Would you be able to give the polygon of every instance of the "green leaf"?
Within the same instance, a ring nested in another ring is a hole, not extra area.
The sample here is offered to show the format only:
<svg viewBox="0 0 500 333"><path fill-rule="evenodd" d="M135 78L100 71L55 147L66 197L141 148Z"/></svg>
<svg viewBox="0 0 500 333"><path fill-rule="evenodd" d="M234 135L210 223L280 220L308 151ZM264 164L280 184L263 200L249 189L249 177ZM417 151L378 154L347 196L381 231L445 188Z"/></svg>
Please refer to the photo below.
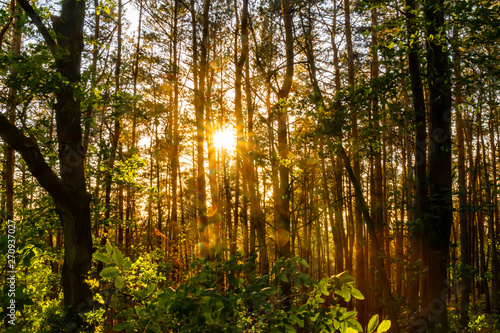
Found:
<svg viewBox="0 0 500 333"><path fill-rule="evenodd" d="M296 330L292 325L286 324L285 325L286 332L295 333L296 333Z"/></svg>
<svg viewBox="0 0 500 333"><path fill-rule="evenodd" d="M340 325L339 330L343 333L345 333L347 330L348 329L347 322L343 321L339 323L341 324Z"/></svg>
<svg viewBox="0 0 500 333"><path fill-rule="evenodd" d="M349 302L351 299L351 293L346 289L342 289L340 290L336 290L335 293L341 296L345 301Z"/></svg>
<svg viewBox="0 0 500 333"><path fill-rule="evenodd" d="M116 277L114 285L117 289L122 289L124 286L124 282L125 284L124 278L120 275Z"/></svg>
<svg viewBox="0 0 500 333"><path fill-rule="evenodd" d="M358 313L357 311L349 311L344 314L344 320L352 319L356 317Z"/></svg>
<svg viewBox="0 0 500 333"><path fill-rule="evenodd" d="M210 312L204 312L204 316L206 320L208 325L210 325L214 324L214 320Z"/></svg>
<svg viewBox="0 0 500 333"><path fill-rule="evenodd" d="M232 286L236 288L239 286L238 279L232 274L230 275L229 276L229 281L231 285Z"/></svg>
<svg viewBox="0 0 500 333"><path fill-rule="evenodd" d="M119 273L118 269L115 267L106 267L101 271L100 276L104 278L111 278L116 277Z"/></svg>
<svg viewBox="0 0 500 333"><path fill-rule="evenodd" d="M346 333L356 333L361 331L356 331L356 330L350 327L348 327L346 331Z"/></svg>
<svg viewBox="0 0 500 333"><path fill-rule="evenodd" d="M137 299L141 299L145 297L145 293L146 294L144 289L139 290L135 291L132 293L135 298Z"/></svg>
<svg viewBox="0 0 500 333"><path fill-rule="evenodd" d="M124 263L122 267L122 269L127 270L131 268L132 264L131 260L128 258L127 257L124 261Z"/></svg>
<svg viewBox="0 0 500 333"><path fill-rule="evenodd" d="M323 283L323 279L321 282L320 280L319 286L321 291L324 295L328 296L329 294L326 283Z"/></svg>
<svg viewBox="0 0 500 333"><path fill-rule="evenodd" d="M112 263L112 259L105 255L100 253L96 253L98 254L95 254L95 259L105 263L105 264L109 264Z"/></svg>
<svg viewBox="0 0 500 333"><path fill-rule="evenodd" d="M341 283L343 284L347 284L355 282L354 278L350 275L345 272L343 272L335 276L339 278Z"/></svg>
<svg viewBox="0 0 500 333"><path fill-rule="evenodd" d="M352 296L357 299L359 300L363 300L365 299L361 292L357 289L356 288L352 288L351 291Z"/></svg>
<svg viewBox="0 0 500 333"><path fill-rule="evenodd" d="M363 332L362 326L361 325L357 320L352 319L348 320L349 327L351 328L358 332Z"/></svg>
<svg viewBox="0 0 500 333"><path fill-rule="evenodd" d="M119 266L123 266L124 262L124 259L122 254L119 249L115 248L113 250L112 258L117 265Z"/></svg>
<svg viewBox="0 0 500 333"><path fill-rule="evenodd" d="M23 265L25 266L29 266L32 258L35 256L33 249L29 249L27 252L27 253L23 259Z"/></svg>
<svg viewBox="0 0 500 333"><path fill-rule="evenodd" d="M129 327L130 326L130 322L123 322L118 324L114 326L113 325L113 330L116 331L120 331Z"/></svg>
<svg viewBox="0 0 500 333"><path fill-rule="evenodd" d="M303 267L308 268L310 267L308 263L302 258L298 258L298 261Z"/></svg>
<svg viewBox="0 0 500 333"><path fill-rule="evenodd" d="M368 325L367 329L368 333L375 331L375 330L377 327L379 322L379 318L378 314L375 314L370 320L368 324Z"/></svg>
<svg viewBox="0 0 500 333"><path fill-rule="evenodd" d="M380 324L377 330L377 333L381 333L386 332L390 329L391 325L391 321L389 320L383 320Z"/></svg>

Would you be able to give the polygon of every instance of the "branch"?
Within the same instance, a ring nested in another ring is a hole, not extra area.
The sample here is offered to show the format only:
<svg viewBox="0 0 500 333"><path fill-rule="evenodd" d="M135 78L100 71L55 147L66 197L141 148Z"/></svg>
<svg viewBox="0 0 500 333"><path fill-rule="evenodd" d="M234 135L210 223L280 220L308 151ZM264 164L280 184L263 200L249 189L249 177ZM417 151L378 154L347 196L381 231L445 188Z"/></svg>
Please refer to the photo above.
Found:
<svg viewBox="0 0 500 333"><path fill-rule="evenodd" d="M43 37L48 46L49 46L54 57L56 56L56 49L57 45L55 41L50 34L47 28L42 21L40 17L29 3L27 0L17 0L19 4L31 19L36 26Z"/></svg>
<svg viewBox="0 0 500 333"><path fill-rule="evenodd" d="M2 29L0 32L0 49L1 49L3 42L4 36L7 31L11 25L13 21L13 16L11 16L6 24Z"/></svg>
<svg viewBox="0 0 500 333"><path fill-rule="evenodd" d="M29 170L38 181L43 188L56 200L65 198L65 191L59 178L47 164L37 145L35 140L27 137L23 134L22 130L18 129L4 114L0 114L0 137L13 149L20 153L27 165Z"/></svg>

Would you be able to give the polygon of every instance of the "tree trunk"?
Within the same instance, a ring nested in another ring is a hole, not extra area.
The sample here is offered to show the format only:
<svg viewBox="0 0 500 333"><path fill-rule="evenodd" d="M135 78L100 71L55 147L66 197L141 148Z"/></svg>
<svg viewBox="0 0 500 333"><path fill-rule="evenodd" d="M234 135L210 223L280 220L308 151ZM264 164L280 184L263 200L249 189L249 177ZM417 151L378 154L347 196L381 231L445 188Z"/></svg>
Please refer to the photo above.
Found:
<svg viewBox="0 0 500 333"><path fill-rule="evenodd" d="M179 87L178 44L178 15L179 7L178 9L179 2L178 0L174 0L174 12L173 41L173 66L174 88L173 120L173 142L171 164L172 162L172 204L171 225L174 229L173 238L175 244L176 244L178 232L178 195L179 171L178 173L179 165Z"/></svg>
<svg viewBox="0 0 500 333"><path fill-rule="evenodd" d="M370 239L372 246L371 251L378 253L376 260L373 264L376 266L375 271L378 279L382 285L383 297L384 305L390 319L394 325L390 327L392 332L399 333L398 320L398 306L391 292L390 282L384 268L384 251L382 245L376 236L376 230L373 224L368 207L365 202L359 181L356 177L353 169L351 166L349 157L343 147L341 147L339 152L349 177L354 188L356 200L359 205L360 206Z"/></svg>
<svg viewBox="0 0 500 333"><path fill-rule="evenodd" d="M464 122L461 111L462 99L461 68L458 54L454 58L456 84L455 85L455 104L457 105L456 120L458 163L457 167L458 171L458 182L459 214L460 236L460 250L461 254L460 275L462 277L460 294L461 298L460 305L460 324L464 329L469 321L469 316L471 276L471 255L468 214L467 201L466 169L465 162ZM455 37L458 33L456 26L454 30Z"/></svg>
<svg viewBox="0 0 500 333"><path fill-rule="evenodd" d="M121 80L121 62L122 40L122 14L123 10L122 1L118 0L117 37L117 51L115 73L115 103L114 108L115 112L114 119L114 132L110 134L112 138L111 143L111 150L109 158L108 156L106 175L105 202L105 219L103 227L103 235L105 235L109 225L111 216L111 200L112 176L114 165L116 158L120 135L121 135L121 125L120 121L121 105L120 96L121 90L120 86ZM101 246L105 245L107 241L107 236L102 236L100 243ZM118 222L120 225L124 222L122 218ZM98 269L102 269L102 264L99 263Z"/></svg>
<svg viewBox="0 0 500 333"><path fill-rule="evenodd" d="M431 125L430 132L429 173L430 205L433 213L429 220L424 222L424 247L426 254L424 261L429 267L427 288L428 302L425 306L432 307L436 301L444 309L436 314L434 320L429 320L428 332L449 332L449 325L447 315L447 309L444 297L449 288L447 281L447 267L449 256L449 241L453 219L452 210L452 177L451 154L451 81L447 45L446 40L436 36L439 35L444 36L444 4L442 0L426 5L425 14L427 21L427 71L429 83L429 101Z"/></svg>
<svg viewBox="0 0 500 333"><path fill-rule="evenodd" d="M0 137L21 154L32 174L53 198L63 227L65 250L62 273L64 304L70 308L70 312L74 314L88 311L92 306L92 293L89 286L85 281L86 275L90 269L92 256L92 247L90 209L90 195L86 192L84 158L85 154L82 143L81 115L80 94L75 92L75 87L80 83L81 55L83 47L83 29L85 13L85 3L81 1L67 0L62 3L61 15L53 25L57 37L55 41L27 0L18 0L21 6L30 17L44 38L55 58L57 70L68 83L61 83L56 95L58 100L54 107L57 125L57 136L59 145L60 179L47 165L35 141L28 138L2 115L0 115Z"/></svg>
<svg viewBox="0 0 500 333"><path fill-rule="evenodd" d="M426 177L427 159L427 135L426 114L422 82L420 72L418 33L414 11L418 9L414 0L406 0L406 5L408 9L406 21L409 36L408 45L408 63L412 94L413 107L415 115L416 136L415 139L415 179L416 187L414 213L417 222L410 227L411 259L417 273L410 277L408 289L408 300L411 314L416 316L419 304L420 276L419 272L420 268L419 262L422 258L422 227L427 217L427 200L428 194Z"/></svg>
<svg viewBox="0 0 500 333"><path fill-rule="evenodd" d="M279 195L277 207L278 217L277 223L278 227L279 256L287 259L291 257L290 231L290 199L289 176L289 169L285 162L289 159L288 136L288 116L286 102L291 89L293 79L294 69L293 38L292 13L290 0L282 0L281 3L283 19L285 30L286 66L286 70L283 84L277 94L278 102L276 109L278 113L278 155L281 161L279 168ZM289 297L291 292L291 283L289 279L288 282L281 281L281 286L285 299L283 304L286 311L290 308L291 302Z"/></svg>
<svg viewBox="0 0 500 333"><path fill-rule="evenodd" d="M6 210L6 220L14 220L14 180L15 158L15 151L8 143L5 148L6 161L5 172L5 188ZM18 13L16 1L12 0L11 9L14 16L13 25L11 47L12 53L19 56L21 52L22 34L20 23L20 17ZM15 124L16 118L16 106L17 108L16 95L17 92L15 88L9 88L7 103L7 112L9 120L12 124Z"/></svg>
<svg viewBox="0 0 500 333"><path fill-rule="evenodd" d="M205 83L208 64L207 60L209 44L209 20L210 0L205 0L203 8L203 22L199 78L199 85L197 93L198 97L198 103L195 103L196 107L197 146L197 196L198 226L200 233L201 248L200 251L202 258L210 259L210 245L208 235L208 222L206 198L206 184L204 162L204 152L205 130L204 122L205 96ZM194 48L192 52L196 53L198 49ZM196 39L195 31L192 38ZM192 9L194 12L194 5Z"/></svg>
<svg viewBox="0 0 500 333"><path fill-rule="evenodd" d="M374 166L373 182L371 207L372 211L371 214L377 239L379 243L384 244L384 225L383 212L384 214L383 189L382 162L381 149L382 143L380 135L380 130L378 96L378 78L379 74L378 53L377 49L378 45L378 37L375 29L378 23L378 15L376 9L372 9L371 14L371 34L372 38L371 45L372 60L371 67L372 93L371 104L371 108L373 119L374 141L380 147L372 147L374 156L373 160ZM381 299L383 296L379 281L375 274L375 285L373 287L375 291L375 297ZM381 313L382 308L380 302L376 298L374 313ZM376 252L372 254L373 262L377 260L376 256L382 255ZM390 269L386 272L390 275ZM387 256L386 252L383 257Z"/></svg>

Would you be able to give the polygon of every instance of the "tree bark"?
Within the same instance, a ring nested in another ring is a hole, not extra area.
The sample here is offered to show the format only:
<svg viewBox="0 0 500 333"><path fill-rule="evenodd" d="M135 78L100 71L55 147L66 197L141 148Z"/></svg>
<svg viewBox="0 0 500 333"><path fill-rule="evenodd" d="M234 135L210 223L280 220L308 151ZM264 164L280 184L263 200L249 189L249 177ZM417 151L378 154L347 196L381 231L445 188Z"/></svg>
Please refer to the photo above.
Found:
<svg viewBox="0 0 500 333"><path fill-rule="evenodd" d="M15 150L7 144L5 148L6 159L5 180L6 220L14 220L14 180L15 158ZM11 9L14 16L12 33L11 50L13 54L20 55L21 52L22 32L20 28L20 19L17 8L17 2L13 0L11 4ZM9 121L14 125L17 117L16 114L17 101L16 103L16 89L14 87L9 88L7 104L7 110Z"/></svg>
<svg viewBox="0 0 500 333"><path fill-rule="evenodd" d="M429 104L431 124L430 130L429 175L429 199L433 214L429 219L424 222L424 248L426 252L424 260L429 269L428 275L427 292L429 303L425 306L432 307L432 302L442 302L443 311L436 313L434 320L429 320L428 332L449 332L446 302L443 296L449 289L447 281L447 266L449 258L449 240L453 221L452 208L451 124L451 83L449 59L446 38L444 11L445 3L441 0L425 5L425 13L427 24L426 34L427 38L427 71L429 86Z"/></svg>
<svg viewBox="0 0 500 333"><path fill-rule="evenodd" d="M278 215L277 223L278 227L279 256L286 259L291 258L290 229L290 205L289 168L286 162L289 158L288 137L288 116L286 102L291 89L294 72L294 56L293 51L294 45L292 21L292 13L290 0L282 0L281 5L285 34L286 64L286 70L283 84L277 93L278 103L276 107L278 114L278 155L280 159L279 170L279 195L277 207ZM291 287L291 283L289 279L288 282L281 281L281 286L285 299L283 304L285 309L289 309L291 305L290 299Z"/></svg>
<svg viewBox="0 0 500 333"><path fill-rule="evenodd" d="M462 100L461 67L458 53L454 58L455 78L455 104L457 105L456 118L457 147L458 155L458 182L459 214L460 236L460 250L461 254L460 273L461 278L460 303L460 324L464 329L469 321L470 292L471 282L471 255L468 214L467 201L466 169L465 162L464 122L461 110ZM455 37L458 33L456 26L454 30Z"/></svg>
<svg viewBox="0 0 500 333"><path fill-rule="evenodd" d="M206 198L206 185L204 161L204 151L205 131L204 120L206 77L208 63L207 61L209 45L209 20L210 0L205 0L203 7L203 20L202 37L200 61L200 66L198 75L199 82L198 91L194 93L198 95L198 101L196 104L197 152L197 196L198 226L200 234L201 247L200 252L202 258L210 259L210 244L208 236L208 222ZM193 33L193 39L197 39L194 31ZM197 53L197 49L195 47L192 52ZM194 7L191 8L194 12ZM196 44L195 40L193 43Z"/></svg>
<svg viewBox="0 0 500 333"><path fill-rule="evenodd" d="M384 206L382 164L382 155L381 148L383 145L381 138L380 131L378 91L379 64L378 55L378 38L376 28L378 21L377 9L372 9L371 14L371 35L372 39L371 44L372 61L371 66L372 93L371 102L371 108L373 119L374 140L378 147L372 144L374 169L372 194L371 213L377 239L379 243L384 244ZM382 289L376 276L375 277L375 286L373 286L376 298L382 298ZM375 313L380 313L382 309L381 303L375 300ZM374 262L380 254L376 252L371 254ZM384 253L384 258L389 254ZM390 269L386 271L390 275Z"/></svg>
<svg viewBox="0 0 500 333"><path fill-rule="evenodd" d="M406 23L408 31L408 62L412 95L413 106L415 117L416 134L415 141L415 185L416 183L414 213L416 220L414 224L410 227L411 259L414 265L416 271L420 271L420 267L419 263L422 258L423 253L422 234L422 227L425 223L428 214L427 201L428 194L426 177L427 167L427 132L426 115L423 88L420 71L418 32L415 21L416 17L413 11L418 10L414 0L406 0L406 5L408 9L406 16ZM408 289L408 300L411 314L415 316L419 306L420 274L418 273L410 277Z"/></svg>
<svg viewBox="0 0 500 333"><path fill-rule="evenodd" d="M354 188L356 200L360 206L367 229L372 245L372 250L379 254L378 255L374 264L376 267L375 271L378 279L382 285L383 295L384 299L383 300L385 308L393 325L391 325L391 332L399 332L398 321L398 313L397 304L391 293L390 281L387 277L384 267L384 251L382 246L376 236L376 229L372 221L368 207L365 202L359 181L356 177L349 158L343 147L340 146L339 153L342 158L350 180Z"/></svg>
<svg viewBox="0 0 500 333"><path fill-rule="evenodd" d="M21 6L31 18L48 45L55 59L57 70L67 83L61 82L56 94L57 102L54 106L57 125L57 136L59 147L60 179L48 166L34 140L28 138L1 114L0 117L0 137L21 154L32 174L53 198L63 227L64 241L64 261L62 273L64 304L70 308L70 312L77 313L90 310L92 306L92 293L85 279L91 265L92 253L91 223L90 216L90 195L86 192L84 158L85 154L82 143L81 114L80 95L76 90L81 78L80 70L83 45L83 31L85 12L85 1L67 0L63 2L60 16L54 26L57 39L52 39L51 35L31 6L26 0L18 0Z"/></svg>

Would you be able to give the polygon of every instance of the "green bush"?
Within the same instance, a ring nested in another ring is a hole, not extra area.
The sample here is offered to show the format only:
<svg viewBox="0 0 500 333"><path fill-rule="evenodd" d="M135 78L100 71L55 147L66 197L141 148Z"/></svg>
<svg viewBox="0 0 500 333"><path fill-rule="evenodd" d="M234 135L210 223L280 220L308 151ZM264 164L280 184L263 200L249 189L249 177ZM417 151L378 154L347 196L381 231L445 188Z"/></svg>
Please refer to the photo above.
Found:
<svg viewBox="0 0 500 333"><path fill-rule="evenodd" d="M106 288L101 288L102 297L101 301L108 317L112 316L116 320L113 330L131 332L325 332L363 332L362 327L356 319L357 312L340 305L342 300L349 302L351 298L364 299L363 295L355 287L354 279L345 272L332 277L316 281L300 270L308 267L306 261L297 257L285 260L281 259L276 262L268 275L257 276L255 262L257 254L244 261L241 255L233 256L227 261L215 260L211 261L197 260L191 266L192 276L182 283L176 286L165 278L160 261L150 255L140 258L134 263L124 257L118 249L107 246L105 253L96 253L95 258L107 264L100 274ZM368 327L368 332L386 332L390 327L390 322L386 320L379 323L378 316L373 316ZM280 285L282 281L292 283L292 293L288 296L283 295Z"/></svg>

